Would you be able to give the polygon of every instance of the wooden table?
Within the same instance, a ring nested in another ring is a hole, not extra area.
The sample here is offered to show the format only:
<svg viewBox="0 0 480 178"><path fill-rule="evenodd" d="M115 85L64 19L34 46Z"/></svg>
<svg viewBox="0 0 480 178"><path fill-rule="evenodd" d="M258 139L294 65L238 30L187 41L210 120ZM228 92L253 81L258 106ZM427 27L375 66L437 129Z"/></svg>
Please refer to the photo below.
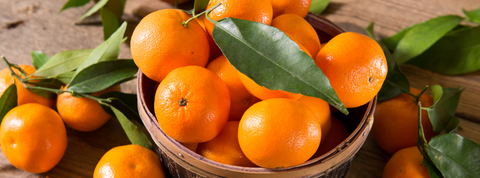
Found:
<svg viewBox="0 0 480 178"><path fill-rule="evenodd" d="M0 55L5 55L11 62L20 64L24 63L31 64L30 51L35 50L40 50L51 56L61 51L72 49L94 48L103 41L101 26L99 24L98 17L87 19L85 25L76 25L72 23L94 4L92 2L86 7L70 9L58 14L59 10L67 0L1 0L0 5ZM347 31L366 33L361 29L367 26L371 21L375 21L375 31L378 38L386 37L394 34L404 28L437 16L449 14L463 15L461 9L472 10L480 7L480 0L425 0L421 1L413 0L333 0L323 15ZM92 177L95 166L98 161L105 152L116 146L128 144L129 142L116 119L111 119L107 124L95 131L86 133L67 129L68 139L68 148L61 162L49 172L42 174L33 174L14 168L4 156L0 153L0 177ZM466 88L462 95L456 115L461 118L461 128L458 133L480 144L480 112L476 112L480 105L480 71L458 76L445 76L423 70L413 66L402 66L402 70L406 73L414 87L422 88L426 85L440 84L444 87L455 87L462 86ZM350 178L381 177L383 168L391 155L381 150L370 136L354 159L353 164L346 177ZM127 34L130 34L140 19L134 15L140 4L151 0L128 0L124 17L129 23ZM122 85L122 91L127 92L135 92L135 80ZM131 58L128 44L122 44L120 58ZM0 63L0 68L5 68L5 64ZM164 7L161 3L160 7Z"/></svg>

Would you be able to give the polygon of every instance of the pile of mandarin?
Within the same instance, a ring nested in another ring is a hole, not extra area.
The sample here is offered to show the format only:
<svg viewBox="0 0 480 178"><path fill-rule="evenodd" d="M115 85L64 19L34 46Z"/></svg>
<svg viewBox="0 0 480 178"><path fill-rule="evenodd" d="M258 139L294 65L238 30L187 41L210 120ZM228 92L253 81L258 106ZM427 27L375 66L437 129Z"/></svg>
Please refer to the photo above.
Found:
<svg viewBox="0 0 480 178"><path fill-rule="evenodd" d="M136 64L145 75L158 83L154 100L154 113L162 130L169 136L204 157L225 164L249 167L282 168L301 164L313 157L320 156L334 148L346 138L349 133L340 121L331 115L329 104L321 99L280 90L271 90L261 86L232 66L212 38L213 23L203 16L190 20L192 16L181 10L173 9L164 9L152 13L143 18L134 31L131 40L131 53ZM387 73L387 65L383 51L376 41L366 36L356 33L348 32L338 35L326 43L322 44L315 30L305 19L311 4L311 0L210 0L207 10L221 3L207 15L215 21L228 17L258 22L278 28L296 42L300 49L307 53L328 78L334 90L348 109L361 106L371 101L381 88Z"/></svg>

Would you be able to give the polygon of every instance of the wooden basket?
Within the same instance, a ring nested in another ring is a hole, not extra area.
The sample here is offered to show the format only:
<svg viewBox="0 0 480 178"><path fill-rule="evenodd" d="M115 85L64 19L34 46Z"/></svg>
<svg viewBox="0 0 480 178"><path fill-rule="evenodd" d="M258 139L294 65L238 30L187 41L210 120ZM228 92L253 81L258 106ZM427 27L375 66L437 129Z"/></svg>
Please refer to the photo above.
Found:
<svg viewBox="0 0 480 178"><path fill-rule="evenodd" d="M234 177L265 178L283 178L306 177L343 177L350 166L354 156L364 143L370 131L373 124L373 116L376 104L376 97L364 106L353 109L349 109L350 114L346 116L340 113L336 116L345 124L350 133L349 137L340 144L334 149L323 155L296 166L278 169L270 169L257 167L253 168L227 165L207 159L185 147L175 140L167 136L161 129L154 115L153 104L157 83L147 77L140 71L137 85L138 109L143 122L155 143L156 148L163 163L172 177L181 178L214 177ZM326 42L334 36L343 32L343 30L328 20L320 16L308 13L306 19L316 30L322 42Z"/></svg>

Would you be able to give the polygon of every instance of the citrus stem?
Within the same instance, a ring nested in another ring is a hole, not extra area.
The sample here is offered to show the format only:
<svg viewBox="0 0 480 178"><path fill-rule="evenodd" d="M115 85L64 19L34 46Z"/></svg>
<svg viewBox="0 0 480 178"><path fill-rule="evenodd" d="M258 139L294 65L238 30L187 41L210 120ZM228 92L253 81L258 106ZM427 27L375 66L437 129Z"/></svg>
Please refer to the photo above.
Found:
<svg viewBox="0 0 480 178"><path fill-rule="evenodd" d="M222 4L220 3L217 4L209 9L206 10L192 17L186 21L183 21L182 24L185 28L188 28L188 23L194 19L195 19L204 14L211 11L220 5Z"/></svg>
<svg viewBox="0 0 480 178"><path fill-rule="evenodd" d="M425 144L427 144L428 143L425 137L424 131L422 123L422 108L421 101L418 101L418 134L417 147L419 151L422 155L424 159L423 158L422 164L426 165L426 163L429 159L430 160L428 155L425 150Z"/></svg>

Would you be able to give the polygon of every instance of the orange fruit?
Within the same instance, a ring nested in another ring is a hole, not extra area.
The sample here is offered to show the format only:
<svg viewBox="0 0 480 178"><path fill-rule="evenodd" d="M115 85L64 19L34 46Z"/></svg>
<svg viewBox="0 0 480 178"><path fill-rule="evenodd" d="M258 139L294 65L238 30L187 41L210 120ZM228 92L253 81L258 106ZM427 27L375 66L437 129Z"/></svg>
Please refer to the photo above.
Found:
<svg viewBox="0 0 480 178"><path fill-rule="evenodd" d="M315 61L329 80L331 85L336 92L339 98L347 108L353 108L358 107L367 103L376 95L382 86L387 74L387 65L385 56L382 49L376 41L362 34L351 32L346 32L338 35L331 39L320 51L317 56Z"/></svg>
<svg viewBox="0 0 480 178"><path fill-rule="evenodd" d="M252 105L260 100L254 96L249 93L238 76L238 72L233 65L231 65L225 56L223 55L212 61L207 65L207 69L218 75L224 82L228 88L230 93L230 100L231 102L229 116L229 120L240 120L244 112Z"/></svg>
<svg viewBox="0 0 480 178"><path fill-rule="evenodd" d="M378 103L376 109L375 116L374 114L375 121L371 131L372 131L372 135L376 142L382 149L391 154L393 154L399 150L408 147L415 146L418 138L418 106L413 97L405 93L403 93L395 97ZM422 123L426 139L429 140L437 134L434 132L426 110L422 110ZM422 104L422 107L430 107L433 103L433 99L425 93L419 98ZM419 95L420 90L411 87L410 92L415 95Z"/></svg>
<svg viewBox="0 0 480 178"><path fill-rule="evenodd" d="M201 143L198 145L197 152L198 153L208 159L221 163L231 165L248 167L252 167L257 166L248 159L242 151L239 144L238 139L238 135L239 121L228 121L227 123L220 133L214 139L207 142Z"/></svg>
<svg viewBox="0 0 480 178"><path fill-rule="evenodd" d="M240 147L250 161L259 166L269 168L276 168L294 166L305 162L313 155L318 148L321 140L321 127L317 117L309 108L302 103L296 100L281 98L275 98L258 102L249 108L245 113L240 121L238 136Z"/></svg>
<svg viewBox="0 0 480 178"><path fill-rule="evenodd" d="M209 62L210 62L215 59L221 55L222 55L222 51L220 49L216 44L212 37L209 35L207 35L208 40L209 44L209 48L210 50L209 54L210 54L209 58ZM202 27L206 32L206 28L204 23L205 15L202 15L195 19Z"/></svg>
<svg viewBox="0 0 480 178"><path fill-rule="evenodd" d="M5 69L0 70L0 97L1 97L8 87L12 84L13 84L12 75L11 77L10 70L7 68L3 68Z"/></svg>
<svg viewBox="0 0 480 178"><path fill-rule="evenodd" d="M209 56L209 43L206 33L196 20L193 20L188 23L188 27L184 27L182 23L192 17L182 10L174 9L163 9L154 12L144 17L136 27L132 35L131 42L131 51L134 62L145 75L151 79L159 82L171 71L176 68L191 65L206 66Z"/></svg>
<svg viewBox="0 0 480 178"><path fill-rule="evenodd" d="M273 19L272 23L271 25L279 29L285 33L291 38L295 40L308 50L311 55L316 56L321 48L320 41L318 36L315 30L306 20L299 16L295 14L283 14Z"/></svg>
<svg viewBox="0 0 480 178"><path fill-rule="evenodd" d="M18 105L22 105L28 103L36 103L52 108L55 106L55 100L53 99L48 99L33 92L25 88L21 82L17 79L16 78L11 76L10 71L8 68L6 68L0 71L0 96L10 85L14 83L14 78L15 80L15 84L17 88L17 103ZM23 69L26 72L27 76L28 76L32 74L36 71L34 67L30 65L19 65L19 67ZM14 68L15 73L23 78L27 77L25 76L21 76L19 71L15 69ZM31 76L30 76L32 79L37 77ZM34 82L36 81L32 81L30 82Z"/></svg>
<svg viewBox="0 0 480 178"><path fill-rule="evenodd" d="M393 155L389 160L385 166L383 172L383 177L386 178L430 178L427 167L424 165L423 161L424 159L420 152L416 146L411 146L413 147L408 147L400 150Z"/></svg>
<svg viewBox="0 0 480 178"><path fill-rule="evenodd" d="M216 8L208 14L211 19L218 21L223 18L229 17L258 22L269 25L271 24L272 18L273 13L272 6L269 0L210 0L208 4L207 9L213 7L219 3L222 4ZM212 36L212 32L215 25L206 18L204 20L207 31L210 36Z"/></svg>
<svg viewBox="0 0 480 178"><path fill-rule="evenodd" d="M302 96L296 101L299 101L304 104L313 111L319 120L321 126L322 134L322 143L325 138L326 138L328 134L331 129L332 122L331 120L330 105L325 101L319 98L307 96Z"/></svg>
<svg viewBox="0 0 480 178"><path fill-rule="evenodd" d="M311 6L312 0L271 0L271 2L273 10L273 16L274 18L280 15L285 14L295 14L301 16L299 17L305 18L308 13L310 6Z"/></svg>
<svg viewBox="0 0 480 178"><path fill-rule="evenodd" d="M96 101L92 99L85 97L76 97L67 92L59 94L57 98L57 110L60 115L65 123L69 127L79 131L88 132L93 131L99 128L105 124L111 117L111 115L104 111L101 105ZM102 91L90 94L97 97L104 93L112 91L120 91L119 85L118 85Z"/></svg>
<svg viewBox="0 0 480 178"><path fill-rule="evenodd" d="M238 73L239 77L242 82L247 90L254 96L262 100L265 100L275 98L284 98L297 99L301 97L303 95L296 93L291 93L286 91L280 90L271 90L265 87L259 85L254 81L244 74L239 72Z"/></svg>
<svg viewBox="0 0 480 178"><path fill-rule="evenodd" d="M10 110L5 116L1 124L0 131L0 136L1 150L10 163L16 167L23 170L34 173L42 173L48 171L58 164L66 151L67 143L67 136L64 124L60 116L51 108L35 103L27 103L16 107Z"/></svg>
<svg viewBox="0 0 480 178"><path fill-rule="evenodd" d="M198 143L181 143L183 146L194 152L195 152L198 146Z"/></svg>
<svg viewBox="0 0 480 178"><path fill-rule="evenodd" d="M178 68L169 73L160 84L157 89L154 101L154 108L156 117L162 130L169 136L183 143L197 143L209 141L216 137L220 132L228 120L230 105L230 95L227 87L223 81L217 75L205 68L196 66L187 66Z"/></svg>
<svg viewBox="0 0 480 178"><path fill-rule="evenodd" d="M324 140L322 138L322 142L318 149L313 157L317 157L321 156L335 148L341 143L349 136L349 132L339 119L333 116L331 118L331 126L330 131Z"/></svg>
<svg viewBox="0 0 480 178"><path fill-rule="evenodd" d="M158 178L162 178L166 177L161 163L158 156L152 151L144 147L137 145L129 145L119 146L111 149L105 153L97 164L95 168L93 178L109 178L113 177L118 178L133 178L131 177L140 178L150 178L154 177Z"/></svg>

